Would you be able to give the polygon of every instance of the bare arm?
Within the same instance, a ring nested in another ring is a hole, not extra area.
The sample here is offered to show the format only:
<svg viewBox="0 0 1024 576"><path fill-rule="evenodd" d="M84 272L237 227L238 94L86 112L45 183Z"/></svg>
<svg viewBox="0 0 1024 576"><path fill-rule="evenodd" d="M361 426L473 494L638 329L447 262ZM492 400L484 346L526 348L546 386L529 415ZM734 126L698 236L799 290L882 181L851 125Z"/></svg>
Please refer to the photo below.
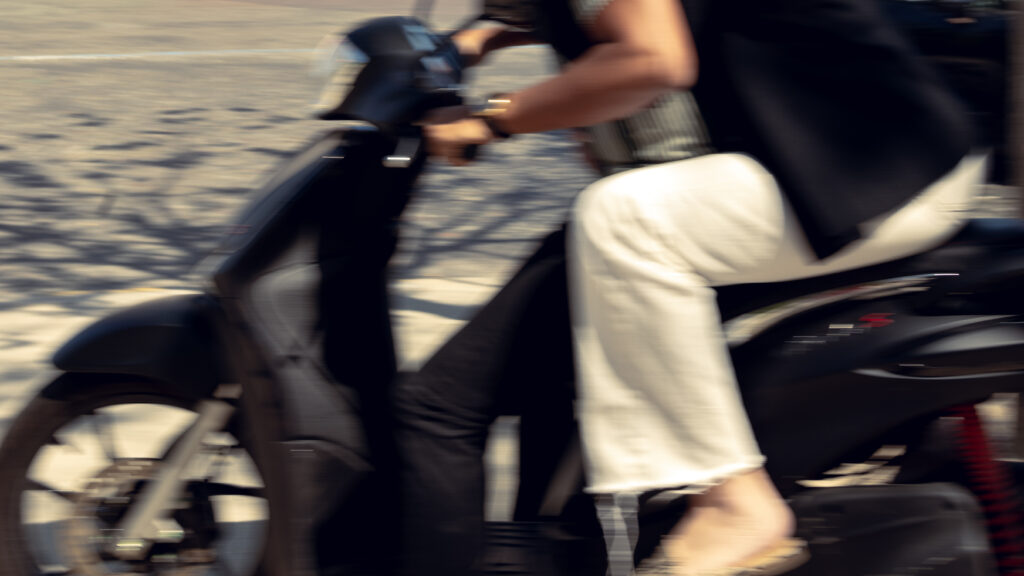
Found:
<svg viewBox="0 0 1024 576"><path fill-rule="evenodd" d="M612 0L588 30L592 39L599 43L565 68L560 75L511 96L512 106L498 120L503 129L511 133L536 132L590 125L629 116L668 92L692 87L698 77L696 51L685 16L678 0Z"/></svg>
<svg viewBox="0 0 1024 576"><path fill-rule="evenodd" d="M528 33L500 27L490 27L465 30L455 35L453 39L463 57L470 66L478 65L490 52L506 48L529 45L540 43Z"/></svg>
<svg viewBox="0 0 1024 576"><path fill-rule="evenodd" d="M537 132L591 125L630 116L670 91L691 88L697 79L697 55L687 21L678 0L611 0L587 31L597 44L553 78L509 96L510 106L492 119L501 130L510 134ZM491 129L479 118L467 118L462 120L433 123L424 128L431 154L448 158L452 164L463 164L462 151L466 145L484 145L495 137Z"/></svg>

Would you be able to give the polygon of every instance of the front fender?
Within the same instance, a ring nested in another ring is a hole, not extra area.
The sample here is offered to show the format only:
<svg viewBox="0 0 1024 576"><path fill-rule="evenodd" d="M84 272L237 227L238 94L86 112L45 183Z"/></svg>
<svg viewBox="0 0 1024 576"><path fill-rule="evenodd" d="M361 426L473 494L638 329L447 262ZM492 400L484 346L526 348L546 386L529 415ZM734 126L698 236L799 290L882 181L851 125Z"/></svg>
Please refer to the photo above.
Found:
<svg viewBox="0 0 1024 576"><path fill-rule="evenodd" d="M221 308L212 297L201 294L189 294L162 298L127 308L95 322L62 346L54 355L53 362L56 367L67 372L115 374L136 376L189 388L192 394L206 396L221 382L228 381L226 363L222 353L218 332Z"/></svg>

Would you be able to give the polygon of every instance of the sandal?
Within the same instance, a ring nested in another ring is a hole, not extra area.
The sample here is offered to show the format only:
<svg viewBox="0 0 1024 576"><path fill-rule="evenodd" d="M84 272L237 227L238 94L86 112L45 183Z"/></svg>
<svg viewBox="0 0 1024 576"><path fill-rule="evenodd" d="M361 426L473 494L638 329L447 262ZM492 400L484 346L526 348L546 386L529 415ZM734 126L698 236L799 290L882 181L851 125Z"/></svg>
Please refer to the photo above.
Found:
<svg viewBox="0 0 1024 576"><path fill-rule="evenodd" d="M776 545L736 565L691 574L681 572L679 564L671 559L660 549L653 555L641 562L636 571L636 576L693 576L779 576L796 568L805 563L810 558L806 541L789 537Z"/></svg>

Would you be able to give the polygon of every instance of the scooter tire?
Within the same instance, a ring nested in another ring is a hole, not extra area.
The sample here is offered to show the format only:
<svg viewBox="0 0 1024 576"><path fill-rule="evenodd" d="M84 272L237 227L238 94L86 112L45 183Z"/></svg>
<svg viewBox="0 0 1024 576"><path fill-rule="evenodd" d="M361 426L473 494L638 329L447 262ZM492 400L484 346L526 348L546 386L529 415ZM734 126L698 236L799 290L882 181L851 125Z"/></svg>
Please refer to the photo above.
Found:
<svg viewBox="0 0 1024 576"><path fill-rule="evenodd" d="M53 444L55 433L69 423L98 409L127 404L152 404L194 411L200 399L188 396L185 392L160 383L141 379L127 379L113 375L108 379L91 375L83 379L83 386L51 386L32 399L13 421L0 446L0 576L35 576L54 573L38 565L32 554L22 520L22 493L30 487L29 470L36 456L46 447ZM265 558L253 562L253 570L245 575L235 573L231 576L263 576L267 573ZM241 448L249 452L241 435L235 435ZM73 567L67 573L78 573ZM265 547L259 545L260 554Z"/></svg>

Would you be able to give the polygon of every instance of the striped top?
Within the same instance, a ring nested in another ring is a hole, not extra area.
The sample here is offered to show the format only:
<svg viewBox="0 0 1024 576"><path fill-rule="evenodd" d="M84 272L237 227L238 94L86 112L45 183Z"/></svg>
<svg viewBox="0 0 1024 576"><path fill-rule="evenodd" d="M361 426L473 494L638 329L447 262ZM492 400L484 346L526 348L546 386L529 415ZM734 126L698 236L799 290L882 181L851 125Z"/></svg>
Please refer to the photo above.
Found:
<svg viewBox="0 0 1024 576"><path fill-rule="evenodd" d="M585 129L589 137L590 152L600 166L603 173L612 173L644 165L680 160L712 153L714 150L692 94L688 92L674 92L663 97L647 108L625 119L603 123Z"/></svg>
<svg viewBox="0 0 1024 576"><path fill-rule="evenodd" d="M625 119L599 124L586 129L590 140L591 153L602 168L602 172L611 173L638 166L685 159L710 153L714 151L695 99L690 92L676 91L664 96L643 110ZM594 21L611 0L568 0L580 27L587 27Z"/></svg>
<svg viewBox="0 0 1024 576"><path fill-rule="evenodd" d="M645 165L681 160L715 152L693 95L689 92L677 91L666 95L643 110L625 119L603 123L584 129L590 154L605 175ZM485 0L486 10L506 14L511 23L528 28L532 10L538 8L529 0ZM612 0L561 0L569 3L574 17L581 28L589 26ZM560 0L540 0L541 4Z"/></svg>

